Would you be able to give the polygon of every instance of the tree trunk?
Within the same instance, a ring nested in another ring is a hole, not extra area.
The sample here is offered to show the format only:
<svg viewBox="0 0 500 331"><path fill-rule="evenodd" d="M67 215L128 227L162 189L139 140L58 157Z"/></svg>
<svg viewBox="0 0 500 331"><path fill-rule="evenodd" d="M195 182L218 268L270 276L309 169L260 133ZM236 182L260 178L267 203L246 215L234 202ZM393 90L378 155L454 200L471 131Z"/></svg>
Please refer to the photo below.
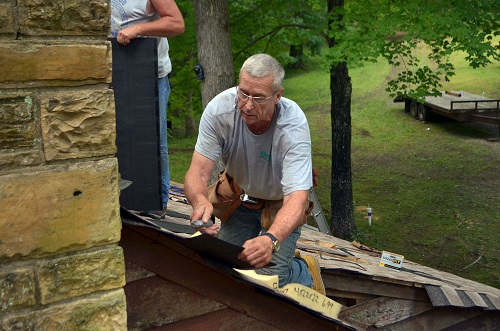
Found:
<svg viewBox="0 0 500 331"><path fill-rule="evenodd" d="M227 0L193 0L194 9L198 55L198 62L203 67L204 73L204 80L201 81L202 93L202 105L204 109L211 99L224 90L235 85L235 80L234 67L230 35L229 8ZM223 166L219 159L212 174L210 182L215 182L218 178L218 174L223 170Z"/></svg>
<svg viewBox="0 0 500 331"><path fill-rule="evenodd" d="M330 69L331 111L332 141L331 197L331 232L337 237L344 239L349 240L357 230L354 218L353 209L352 177L351 164L351 100L352 86L346 63L334 64ZM328 12L331 13L335 8L344 6L344 0L328 0ZM335 47L335 40L329 39L329 47ZM342 20L342 17L337 17L338 20Z"/></svg>
<svg viewBox="0 0 500 331"><path fill-rule="evenodd" d="M219 93L228 88L235 85L235 80L233 58L232 54L229 24L229 10L227 0L193 0L194 8L198 57L199 64L203 67L205 79L201 81L202 91L202 105L204 109L209 101Z"/></svg>
<svg viewBox="0 0 500 331"><path fill-rule="evenodd" d="M304 56L303 49L303 45L291 45L290 48L289 52L289 56L295 59L297 61L288 67L290 67L296 69L302 68L303 66L303 60Z"/></svg>
<svg viewBox="0 0 500 331"><path fill-rule="evenodd" d="M193 97L193 93L191 89L186 96L186 105L189 105L186 113L184 116L184 122L185 136L187 137L191 137L196 135L197 131L197 129L193 114L193 103L192 101Z"/></svg>
<svg viewBox="0 0 500 331"><path fill-rule="evenodd" d="M330 69L331 77L330 89L332 97L331 110L332 139L331 202L331 230L334 236L348 240L357 231L354 219L353 208L352 178L351 165L351 97L352 87L347 67L344 62Z"/></svg>

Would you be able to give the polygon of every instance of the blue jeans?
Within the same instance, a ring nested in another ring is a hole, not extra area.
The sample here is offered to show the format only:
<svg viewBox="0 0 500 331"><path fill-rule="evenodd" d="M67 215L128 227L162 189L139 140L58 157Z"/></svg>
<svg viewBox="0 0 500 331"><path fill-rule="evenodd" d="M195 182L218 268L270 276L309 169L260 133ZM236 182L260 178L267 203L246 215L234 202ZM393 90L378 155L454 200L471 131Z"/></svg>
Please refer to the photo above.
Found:
<svg viewBox="0 0 500 331"><path fill-rule="evenodd" d="M301 232L301 227L295 229L280 245L279 251L273 254L271 262L276 265L255 270L258 274L269 275L278 275L280 287L290 283L298 283L309 287L313 287L313 280L311 275L304 260L294 257L296 243L300 236ZM221 224L221 228L218 237L223 240L241 246L247 240L255 237L266 231L261 225L261 210L253 210L240 205L227 221Z"/></svg>
<svg viewBox="0 0 500 331"><path fill-rule="evenodd" d="M161 186L162 206L166 207L168 203L170 184L170 172L169 167L167 123L167 107L169 96L171 91L168 76L158 79L159 114L159 130L160 154L161 176Z"/></svg>

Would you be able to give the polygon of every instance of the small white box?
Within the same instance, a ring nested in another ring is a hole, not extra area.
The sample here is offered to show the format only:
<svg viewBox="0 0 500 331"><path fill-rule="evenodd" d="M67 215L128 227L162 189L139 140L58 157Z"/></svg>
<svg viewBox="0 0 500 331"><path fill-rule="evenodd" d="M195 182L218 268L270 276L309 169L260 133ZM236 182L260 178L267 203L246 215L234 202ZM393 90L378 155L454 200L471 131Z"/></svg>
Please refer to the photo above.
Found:
<svg viewBox="0 0 500 331"><path fill-rule="evenodd" d="M380 261L380 266L385 267L392 269L393 269L399 272L401 270L404 258L404 256L402 255L391 253L392 252L383 251L382 254Z"/></svg>

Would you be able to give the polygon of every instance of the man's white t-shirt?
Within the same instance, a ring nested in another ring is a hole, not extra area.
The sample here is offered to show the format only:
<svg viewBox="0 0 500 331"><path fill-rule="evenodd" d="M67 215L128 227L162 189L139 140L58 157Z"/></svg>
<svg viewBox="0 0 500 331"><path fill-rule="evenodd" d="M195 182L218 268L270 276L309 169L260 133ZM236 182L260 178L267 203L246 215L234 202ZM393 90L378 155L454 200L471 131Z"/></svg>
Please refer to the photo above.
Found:
<svg viewBox="0 0 500 331"><path fill-rule="evenodd" d="M236 88L234 87L218 94L207 106L202 116L195 150L202 155L216 162L220 157L229 175L233 177L236 183L250 196L268 200L278 200L297 190L309 190L312 185L312 162L310 132L306 116L298 105L293 100L281 97L275 108L275 113L272 123L267 131L260 135L253 134L241 117L237 107L237 101Z"/></svg>

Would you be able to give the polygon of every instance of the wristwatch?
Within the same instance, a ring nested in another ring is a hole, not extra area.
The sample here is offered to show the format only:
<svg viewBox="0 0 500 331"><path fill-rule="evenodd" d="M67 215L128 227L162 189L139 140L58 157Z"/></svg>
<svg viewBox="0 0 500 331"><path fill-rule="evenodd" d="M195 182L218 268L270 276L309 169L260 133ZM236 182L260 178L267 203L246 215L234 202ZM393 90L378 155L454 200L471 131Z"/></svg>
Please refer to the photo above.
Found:
<svg viewBox="0 0 500 331"><path fill-rule="evenodd" d="M271 233L265 232L267 233L263 233L262 236L266 236L270 238L272 240L273 246L273 253L275 253L279 251L280 247L280 243L278 239L273 235Z"/></svg>

